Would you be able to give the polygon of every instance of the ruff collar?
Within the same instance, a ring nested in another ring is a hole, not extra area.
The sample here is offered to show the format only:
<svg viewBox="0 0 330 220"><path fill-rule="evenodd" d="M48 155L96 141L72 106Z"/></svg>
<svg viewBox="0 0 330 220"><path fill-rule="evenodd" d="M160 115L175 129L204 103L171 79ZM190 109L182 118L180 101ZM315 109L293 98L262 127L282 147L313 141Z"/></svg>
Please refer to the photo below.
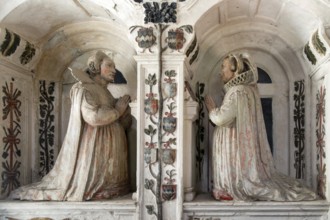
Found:
<svg viewBox="0 0 330 220"><path fill-rule="evenodd" d="M225 84L224 87L225 92L226 92L231 88L238 85L246 85L253 84L257 83L258 77L256 71L249 70L247 71L237 75Z"/></svg>

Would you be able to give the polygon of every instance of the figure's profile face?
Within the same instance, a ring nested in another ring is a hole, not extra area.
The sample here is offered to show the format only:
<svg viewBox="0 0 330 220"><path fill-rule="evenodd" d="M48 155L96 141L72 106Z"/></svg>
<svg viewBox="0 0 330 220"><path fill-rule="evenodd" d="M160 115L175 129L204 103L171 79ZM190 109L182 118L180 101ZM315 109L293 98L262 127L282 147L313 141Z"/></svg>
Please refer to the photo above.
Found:
<svg viewBox="0 0 330 220"><path fill-rule="evenodd" d="M100 70L100 74L101 78L108 82L109 83L114 81L115 76L116 72L114 63L109 59L104 59L101 64Z"/></svg>
<svg viewBox="0 0 330 220"><path fill-rule="evenodd" d="M221 66L221 78L224 83L226 83L231 80L234 76L234 72L231 69L231 64L229 59L228 58L224 60Z"/></svg>

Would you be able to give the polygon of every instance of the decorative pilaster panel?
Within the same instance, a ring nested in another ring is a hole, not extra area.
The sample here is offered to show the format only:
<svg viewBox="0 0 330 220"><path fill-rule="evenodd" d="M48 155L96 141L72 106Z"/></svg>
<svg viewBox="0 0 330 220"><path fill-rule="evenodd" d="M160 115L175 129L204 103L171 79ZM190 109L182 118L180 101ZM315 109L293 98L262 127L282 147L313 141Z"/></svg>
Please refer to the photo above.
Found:
<svg viewBox="0 0 330 220"><path fill-rule="evenodd" d="M131 26L130 32L138 54L136 58L138 65L138 95L137 104L139 121L137 126L138 132L138 165L137 172L141 175L137 176L138 188L137 196L140 212L139 219L180 219L182 215L182 208L184 192L183 171L184 107L184 95L185 83L184 76L185 58L184 54L192 38L192 25L168 25L176 22L176 11L177 5L176 1L169 2L147 1L142 4L145 9L144 24L154 23L148 26Z"/></svg>
<svg viewBox="0 0 330 220"><path fill-rule="evenodd" d="M305 85L304 80L302 80L294 82L294 115L294 144L295 148L294 157L294 166L296 173L295 177L298 179L304 179L305 177L305 171L306 167L305 160Z"/></svg>
<svg viewBox="0 0 330 220"><path fill-rule="evenodd" d="M39 82L39 134L38 138L40 150L39 148L39 175L42 177L46 175L52 168L55 162L55 118L55 82L50 82L48 83L44 80L40 81Z"/></svg>
<svg viewBox="0 0 330 220"><path fill-rule="evenodd" d="M317 102L316 107L316 137L317 159L317 166L316 164L317 172L317 192L321 198L325 199L326 185L326 166L325 159L326 161L325 144L325 132L326 134L325 127L325 99L326 91L323 85L322 85L317 92L316 99Z"/></svg>
<svg viewBox="0 0 330 220"><path fill-rule="evenodd" d="M1 186L0 197L6 197L14 190L20 186L26 184L29 179L30 166L29 161L30 139L31 133L27 126L31 116L29 111L31 100L29 96L31 96L31 88L32 80L27 77L18 77L18 73L12 70L0 66L0 74L1 80L0 84L1 88L0 92L1 96L0 129L0 173L1 177L0 182Z"/></svg>
<svg viewBox="0 0 330 220"><path fill-rule="evenodd" d="M2 128L4 132L4 136L2 139L3 144L2 155L3 162L2 163L2 167L1 178L2 182L1 187L1 194L4 194L8 196L10 192L17 188L21 185L19 177L21 173L21 146L19 145L21 141L21 126L20 124L22 115L21 110L22 101L21 90L14 84L15 80L13 77L10 82L5 81L5 85L2 86L2 100L3 104L2 109L3 114L2 116L3 124Z"/></svg>
<svg viewBox="0 0 330 220"><path fill-rule="evenodd" d="M205 113L204 104L204 91L205 85L206 84L197 82L196 89L196 96L199 108L198 109L197 127L196 136L196 141L195 139L196 145L196 166L197 170L196 175L198 181L201 181L202 179L203 164L205 152L204 146L205 144L205 130L206 130L204 126Z"/></svg>
<svg viewBox="0 0 330 220"><path fill-rule="evenodd" d="M166 56L167 59L163 58L162 72L158 71L158 61L155 57L145 56L136 57L139 64L139 78L138 101L137 99L139 121L138 122L138 144L138 156L138 181L141 185L138 188L138 195L141 214L140 219L176 219L182 210L183 196L183 146L184 133L183 128L184 118L183 114L184 104L183 93L184 95L184 81L183 76L184 58L183 56L172 58Z"/></svg>

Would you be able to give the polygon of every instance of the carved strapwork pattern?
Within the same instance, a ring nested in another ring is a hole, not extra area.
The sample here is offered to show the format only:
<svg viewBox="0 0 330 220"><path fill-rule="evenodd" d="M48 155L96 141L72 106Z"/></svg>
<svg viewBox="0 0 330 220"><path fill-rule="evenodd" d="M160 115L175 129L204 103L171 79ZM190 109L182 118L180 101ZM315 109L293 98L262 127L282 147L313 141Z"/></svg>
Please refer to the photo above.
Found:
<svg viewBox="0 0 330 220"><path fill-rule="evenodd" d="M20 111L21 103L21 91L14 87L14 80L13 78L9 85L7 81L3 87L2 85L2 92L3 114L2 119L4 124L3 128L4 134L2 141L3 142L2 155L3 162L2 163L2 168L3 170L1 174L2 183L1 188L1 194L8 196L10 192L19 187L20 186L20 182L19 178L21 173L20 169L21 165L20 158L21 160L21 148L20 144L21 126L20 124L21 120L21 109Z"/></svg>
<svg viewBox="0 0 330 220"><path fill-rule="evenodd" d="M295 148L294 157L295 160L294 167L296 171L296 178L299 179L304 179L305 177L305 122L305 87L304 80L302 80L294 82L294 92L295 90L294 99L294 104L295 102L294 111L294 144Z"/></svg>
<svg viewBox="0 0 330 220"><path fill-rule="evenodd" d="M317 141L316 139L317 155L317 180L317 192L320 197L324 199L325 199L326 179L326 166L325 161L326 157L325 148L325 99L326 91L323 85L322 87L318 90L316 97L317 101L316 110L316 135Z"/></svg>
<svg viewBox="0 0 330 220"><path fill-rule="evenodd" d="M44 176L51 170L53 166L55 161L54 148L54 139L55 127L54 123L55 118L54 113L54 104L55 98L54 94L55 88L55 83L51 82L47 84L45 80L41 80L43 81L39 81L39 90L40 94L39 101L39 146L40 144L39 161L40 168L39 175Z"/></svg>

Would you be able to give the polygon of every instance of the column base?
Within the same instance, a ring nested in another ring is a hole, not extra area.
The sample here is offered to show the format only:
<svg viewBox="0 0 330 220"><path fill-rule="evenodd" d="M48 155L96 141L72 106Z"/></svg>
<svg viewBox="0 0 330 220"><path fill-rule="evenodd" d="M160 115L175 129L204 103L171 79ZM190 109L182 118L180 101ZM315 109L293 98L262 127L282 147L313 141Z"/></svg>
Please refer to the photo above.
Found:
<svg viewBox="0 0 330 220"><path fill-rule="evenodd" d="M196 193L194 189L194 187L187 187L185 188L184 189L184 201L189 202L189 201L193 201L194 197L195 199Z"/></svg>

